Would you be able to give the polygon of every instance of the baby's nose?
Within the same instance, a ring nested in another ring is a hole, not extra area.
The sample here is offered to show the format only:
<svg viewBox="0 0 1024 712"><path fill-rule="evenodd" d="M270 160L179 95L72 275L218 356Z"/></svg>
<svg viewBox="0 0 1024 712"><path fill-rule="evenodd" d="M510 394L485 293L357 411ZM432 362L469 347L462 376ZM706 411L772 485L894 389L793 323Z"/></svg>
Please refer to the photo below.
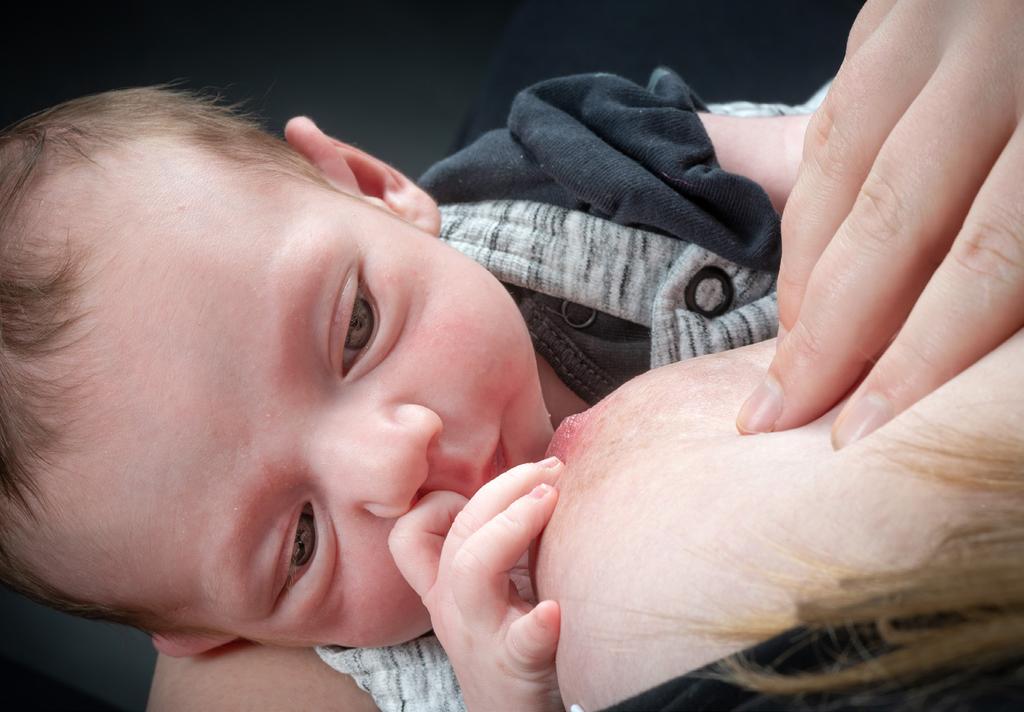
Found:
<svg viewBox="0 0 1024 712"><path fill-rule="evenodd" d="M378 471L370 482L371 494L364 506L366 510L375 516L383 518L397 518L409 510L417 493L429 476L430 464L430 453L443 428L441 418L431 409L415 404L402 404L395 409L382 439L374 444L378 451L373 459L377 464Z"/></svg>

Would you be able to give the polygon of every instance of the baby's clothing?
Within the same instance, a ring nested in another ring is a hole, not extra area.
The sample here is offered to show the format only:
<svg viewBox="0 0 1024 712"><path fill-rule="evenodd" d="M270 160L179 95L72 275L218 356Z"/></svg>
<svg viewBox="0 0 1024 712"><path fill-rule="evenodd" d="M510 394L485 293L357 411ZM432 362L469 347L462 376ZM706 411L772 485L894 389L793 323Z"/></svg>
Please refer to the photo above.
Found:
<svg viewBox="0 0 1024 712"><path fill-rule="evenodd" d="M352 676L360 688L371 694L378 708L384 712L466 712L456 676L442 647L434 635L426 635L404 644L379 648L344 648L336 646L323 646L316 649L322 660L337 671Z"/></svg>
<svg viewBox="0 0 1024 712"><path fill-rule="evenodd" d="M439 204L471 203L495 199L524 200L558 206L674 237L700 246L744 267L760 270L776 270L780 255L779 220L764 189L750 179L721 170L714 158L714 150L697 112L708 108L678 75L665 67L653 71L646 87L612 74L585 74L549 79L521 91L513 101L506 128L490 131L465 148L431 167L419 181Z"/></svg>
<svg viewBox="0 0 1024 712"><path fill-rule="evenodd" d="M537 350L576 393L592 404L637 374L674 361L746 345L774 336L777 320L773 272L743 268L703 248L669 236L620 225L588 214L544 204L524 201L495 201L442 207L442 238L486 268L512 289ZM635 361L624 364L608 359L618 350L634 351L643 346ZM608 332L620 328L620 339Z"/></svg>
<svg viewBox="0 0 1024 712"><path fill-rule="evenodd" d="M675 74L657 69L647 89L608 74L582 76L542 83L526 91L529 101L549 102L536 108L551 135L539 138L513 119L526 111L518 97L506 133L491 132L480 139L486 151L469 147L431 169L422 181L442 203L442 238L496 274L516 298L537 350L576 393L592 404L640 372L678 360L746 345L774 336L778 317L774 291L778 252L778 217L760 186L718 169L708 138L693 111L701 105ZM373 649L316 648L322 660L339 671L351 675L384 712L463 711L455 676L435 637L426 636L403 645ZM625 140L625 118L646 128L683 128L690 145L677 150L654 132L630 149L610 143L601 147L599 137ZM802 107L741 103L709 106L710 111L738 115L774 115L812 112L824 97L824 88ZM595 192L576 179L576 171L586 172L590 154L612 153L599 175L587 174L605 187ZM669 150L683 162L678 172L660 154ZM631 189L616 193L616 170ZM642 119L652 105L656 109L654 122ZM571 125L566 139L559 123ZM690 115L665 118L664 112ZM578 138L586 148L571 146Z"/></svg>
<svg viewBox="0 0 1024 712"><path fill-rule="evenodd" d="M532 334L535 349L576 394L592 405L627 380L661 364L769 338L760 324L775 321L774 305L765 305L771 314L747 309L753 321L747 334L746 317L734 316L731 324L708 335L704 327L716 317L767 294L779 258L779 220L765 191L751 180L725 172L715 163L713 147L695 111L706 108L684 81L668 69L654 71L646 88L610 74L577 75L544 81L519 93L512 105L507 128L493 131L428 170L420 182L442 204L469 206L492 200L518 200L554 206L633 228L632 236L613 232L607 243L590 229L601 222L584 220L574 246L563 245L568 236L552 215L538 209L536 219L548 221L531 232L531 245L517 238L519 264L512 265L499 254L507 248L488 243L509 238L507 216L497 215L498 232L477 223L483 230L463 230L474 242L470 254L510 285ZM551 278L532 279L531 272L566 270L557 292L550 291ZM600 305L629 299L643 306L624 313ZM796 109L772 106L761 113L789 113ZM663 278L668 263L676 271L668 281ZM519 227L531 228L520 211ZM582 281L588 292L578 294Z"/></svg>

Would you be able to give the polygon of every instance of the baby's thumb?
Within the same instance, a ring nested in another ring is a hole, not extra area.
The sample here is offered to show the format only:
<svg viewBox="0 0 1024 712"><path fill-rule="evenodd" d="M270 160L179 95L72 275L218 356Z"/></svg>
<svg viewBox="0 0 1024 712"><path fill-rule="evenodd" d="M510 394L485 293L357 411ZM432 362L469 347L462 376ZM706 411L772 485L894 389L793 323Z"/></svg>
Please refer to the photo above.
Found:
<svg viewBox="0 0 1024 712"><path fill-rule="evenodd" d="M389 534L388 543L391 554L401 574L421 598L427 594L436 580L444 541L455 517L464 506L467 500L456 492L436 491L428 494L407 513L398 519Z"/></svg>
<svg viewBox="0 0 1024 712"><path fill-rule="evenodd" d="M513 662L523 671L532 672L542 670L552 665L558 643L560 628L560 608L556 601L546 600L539 603L530 611L511 624L506 642Z"/></svg>

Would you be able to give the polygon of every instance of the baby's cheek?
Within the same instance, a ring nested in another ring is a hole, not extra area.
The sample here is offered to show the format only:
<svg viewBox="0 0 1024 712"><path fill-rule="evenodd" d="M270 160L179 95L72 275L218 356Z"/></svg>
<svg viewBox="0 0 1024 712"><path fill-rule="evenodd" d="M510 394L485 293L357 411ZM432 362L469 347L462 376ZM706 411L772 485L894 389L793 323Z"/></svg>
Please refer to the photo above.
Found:
<svg viewBox="0 0 1024 712"><path fill-rule="evenodd" d="M431 629L429 615L418 597L401 576L391 559L379 563L377 570L364 576L358 591L347 604L344 611L344 618L353 625L347 645L355 647L377 647L402 643L417 637Z"/></svg>

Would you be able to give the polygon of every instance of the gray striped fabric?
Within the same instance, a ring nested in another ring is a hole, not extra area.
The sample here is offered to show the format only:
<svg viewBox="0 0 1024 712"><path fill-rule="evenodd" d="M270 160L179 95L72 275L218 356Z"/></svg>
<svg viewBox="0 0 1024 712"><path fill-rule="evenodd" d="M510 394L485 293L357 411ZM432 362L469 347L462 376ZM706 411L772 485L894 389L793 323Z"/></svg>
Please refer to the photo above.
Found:
<svg viewBox="0 0 1024 712"><path fill-rule="evenodd" d="M441 237L485 267L502 281L586 306L652 328L651 368L768 339L775 335L777 320L773 274L742 268L700 247L675 238L620 225L587 214L544 204L521 201L495 201L442 207L443 225ZM720 267L731 279L734 290L733 310L711 319L686 309L684 292L697 272L708 265Z"/></svg>
<svg viewBox="0 0 1024 712"><path fill-rule="evenodd" d="M379 708L385 712L466 712L460 689L453 670L444 651L436 637L429 635L401 645L378 648L342 648L335 646L323 646L316 649L321 659L337 671L351 675L359 687L370 694Z"/></svg>
<svg viewBox="0 0 1024 712"><path fill-rule="evenodd" d="M652 328L651 368L680 360L760 341L775 335L777 316L773 275L740 268L705 250L673 238L617 225L582 213L524 201L491 201L482 203L442 206L442 237L507 283L573 301ZM466 712L456 677L441 646L431 635L407 643L383 648L346 649L333 646L317 647L320 658L335 670L352 676L362 690L369 692L382 712ZM731 277L735 291L734 308L719 317L707 318L686 310L682 294L694 273L706 265L716 265ZM708 105L711 112L739 116L765 116L811 113L823 102L828 84L801 106L742 102Z"/></svg>

